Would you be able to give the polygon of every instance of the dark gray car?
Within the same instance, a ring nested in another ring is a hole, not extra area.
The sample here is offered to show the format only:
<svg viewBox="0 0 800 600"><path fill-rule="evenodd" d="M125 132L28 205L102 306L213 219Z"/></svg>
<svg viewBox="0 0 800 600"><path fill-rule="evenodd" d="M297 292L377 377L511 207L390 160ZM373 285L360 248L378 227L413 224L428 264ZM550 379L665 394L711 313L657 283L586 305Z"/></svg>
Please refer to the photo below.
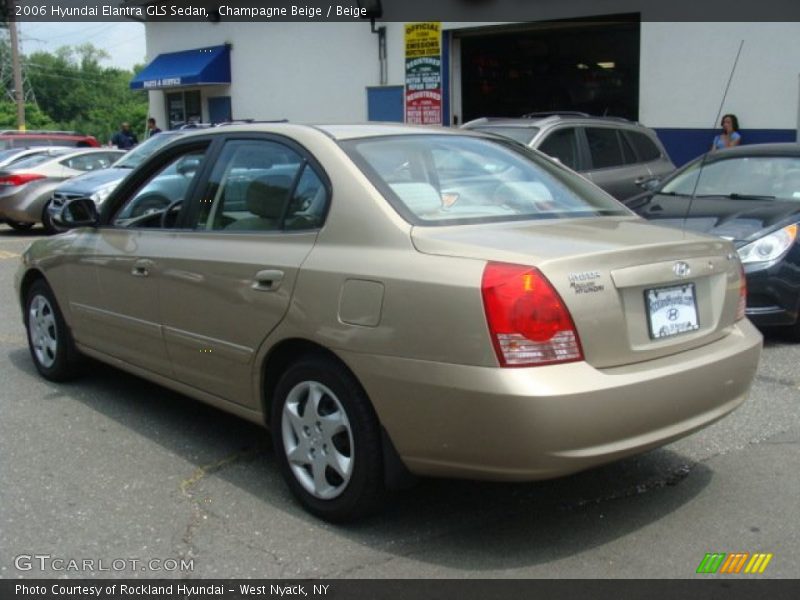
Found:
<svg viewBox="0 0 800 600"><path fill-rule="evenodd" d="M675 167L654 131L638 123L619 118L590 116L582 113L532 113L526 117L505 119L483 118L465 123L462 127L505 136L543 152L583 175L618 199L622 200L641 192L641 185L650 180L662 178L673 171Z"/></svg>

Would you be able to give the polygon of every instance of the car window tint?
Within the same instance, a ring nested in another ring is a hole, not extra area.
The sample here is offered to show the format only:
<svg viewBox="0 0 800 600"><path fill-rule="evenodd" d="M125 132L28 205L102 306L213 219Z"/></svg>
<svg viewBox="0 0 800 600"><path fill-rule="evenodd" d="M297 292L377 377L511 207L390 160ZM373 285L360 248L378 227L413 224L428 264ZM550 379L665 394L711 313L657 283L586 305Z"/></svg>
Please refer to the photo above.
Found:
<svg viewBox="0 0 800 600"><path fill-rule="evenodd" d="M327 191L321 179L307 163L304 168L292 197L287 214L284 228L288 230L296 230L313 229L321 227L327 205Z"/></svg>
<svg viewBox="0 0 800 600"><path fill-rule="evenodd" d="M549 134L545 140L539 145L538 149L548 155L557 159L566 166L577 170L578 161L577 157L578 155L576 135L576 130L573 128L564 128L556 130Z"/></svg>
<svg viewBox="0 0 800 600"><path fill-rule="evenodd" d="M303 160L298 153L279 143L263 140L234 140L226 144L214 168L204 193L197 228L202 229L235 232L258 231L272 231L280 229L288 209L290 192Z"/></svg>
<svg viewBox="0 0 800 600"><path fill-rule="evenodd" d="M654 142L646 135L642 133L630 131L625 131L624 136L633 146L640 160L644 162L656 160L661 157L661 152Z"/></svg>
<svg viewBox="0 0 800 600"><path fill-rule="evenodd" d="M85 155L76 156L60 161L62 165L74 170L87 171L102 169L106 168L111 165L112 161L106 153L93 153Z"/></svg>
<svg viewBox="0 0 800 600"><path fill-rule="evenodd" d="M138 189L125 203L116 214L112 221L115 226L132 227L142 226L153 227L153 221L144 218L148 215L159 213L175 202L184 200L187 192L200 169L206 149L194 149L173 159L164 166Z"/></svg>
<svg viewBox="0 0 800 600"><path fill-rule="evenodd" d="M617 133L619 141L621 146L623 157L625 164L634 164L640 162L637 157L635 152L630 144L620 130Z"/></svg>
<svg viewBox="0 0 800 600"><path fill-rule="evenodd" d="M611 128L599 128L587 127L585 130L592 160L593 168L598 169L621 166L624 162L616 130Z"/></svg>

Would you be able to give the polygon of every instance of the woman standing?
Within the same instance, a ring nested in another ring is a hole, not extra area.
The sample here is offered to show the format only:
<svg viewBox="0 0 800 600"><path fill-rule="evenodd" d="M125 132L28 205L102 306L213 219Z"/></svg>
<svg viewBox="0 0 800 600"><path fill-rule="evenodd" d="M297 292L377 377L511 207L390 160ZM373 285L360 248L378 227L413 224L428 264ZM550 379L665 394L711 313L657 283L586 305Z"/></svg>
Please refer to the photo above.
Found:
<svg viewBox="0 0 800 600"><path fill-rule="evenodd" d="M739 133L739 125L737 117L733 114L727 114L723 116L721 121L722 133L714 137L711 150L717 150L736 146L741 143L741 136Z"/></svg>

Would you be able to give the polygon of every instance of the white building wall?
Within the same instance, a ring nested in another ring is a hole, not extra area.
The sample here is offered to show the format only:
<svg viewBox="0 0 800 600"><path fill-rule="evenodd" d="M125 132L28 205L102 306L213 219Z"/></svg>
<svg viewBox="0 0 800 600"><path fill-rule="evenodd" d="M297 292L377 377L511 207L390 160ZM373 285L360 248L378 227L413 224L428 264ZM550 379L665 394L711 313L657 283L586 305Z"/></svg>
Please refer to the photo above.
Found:
<svg viewBox="0 0 800 600"><path fill-rule="evenodd" d="M641 22L640 103L640 121L654 128L716 128L715 120L742 39L744 44L722 111L736 114L743 129L795 129L798 118L798 77L800 73L800 23L685 23Z"/></svg>
<svg viewBox="0 0 800 600"><path fill-rule="evenodd" d="M339 23L247 23L223 21L217 24L195 23L147 23L147 61L154 59L158 54L231 43L231 86L203 87L203 96L231 95L233 118L286 119L299 122L342 122L363 121L367 120L366 86L379 85L378 43L367 22ZM163 92L150 92L151 112L160 124L166 122ZM204 121L207 116L204 100Z"/></svg>
<svg viewBox="0 0 800 600"><path fill-rule="evenodd" d="M148 61L161 53L231 43L232 86L203 88L204 99L213 95L231 95L233 118L275 119L284 118L300 122L341 122L364 121L367 117L366 87L379 85L378 42L367 22L321 23L150 23L146 24ZM800 23L673 23L641 22L640 121L654 128L712 128L741 39L745 42L723 110L738 115L743 129L796 129L800 112L798 81L800 70ZM377 23L387 29L388 85L404 84L404 22ZM150 92L151 112L161 125L166 122L163 92ZM444 32L499 23L441 23Z"/></svg>

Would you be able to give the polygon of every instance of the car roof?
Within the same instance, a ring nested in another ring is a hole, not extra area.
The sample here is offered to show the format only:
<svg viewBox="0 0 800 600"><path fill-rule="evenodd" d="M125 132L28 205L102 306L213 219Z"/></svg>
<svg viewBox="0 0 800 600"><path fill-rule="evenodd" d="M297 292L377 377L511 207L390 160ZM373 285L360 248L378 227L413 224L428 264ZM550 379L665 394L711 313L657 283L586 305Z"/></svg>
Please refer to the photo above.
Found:
<svg viewBox="0 0 800 600"><path fill-rule="evenodd" d="M547 125L562 123L594 125L603 124L622 126L627 126L633 128L646 128L642 124L621 117L607 116L595 116L578 113L541 113L541 117L536 112L529 117L512 118L500 117L484 117L464 123L462 127L467 128L479 128L483 126L495 126L529 128L541 128Z"/></svg>
<svg viewBox="0 0 800 600"><path fill-rule="evenodd" d="M54 162L64 160L76 156L98 153L115 153L121 156L126 152L110 148L83 148L61 147L56 147L53 152L48 154L47 159L40 162L32 166L26 166L23 161L9 165L3 171L30 170L34 170Z"/></svg>
<svg viewBox="0 0 800 600"><path fill-rule="evenodd" d="M747 144L712 152L707 155L706 161L714 161L732 157L785 156L800 156L800 143L794 142L782 143Z"/></svg>
<svg viewBox="0 0 800 600"><path fill-rule="evenodd" d="M468 131L437 126L410 125L398 123L383 123L379 122L344 124L307 124L283 122L233 124L217 128L180 131L187 137L196 137L224 135L230 133L238 133L257 132L285 134L313 131L321 132L328 137L337 140L342 140L371 137L406 135L427 135L434 134L457 135L470 135Z"/></svg>

